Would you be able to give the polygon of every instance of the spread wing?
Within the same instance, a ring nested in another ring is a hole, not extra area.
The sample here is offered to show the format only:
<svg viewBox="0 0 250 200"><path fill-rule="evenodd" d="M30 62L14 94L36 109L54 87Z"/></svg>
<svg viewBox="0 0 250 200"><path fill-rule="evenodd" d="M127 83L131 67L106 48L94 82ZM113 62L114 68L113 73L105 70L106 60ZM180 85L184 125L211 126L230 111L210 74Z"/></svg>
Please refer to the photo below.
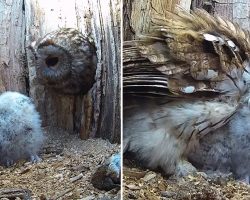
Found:
<svg viewBox="0 0 250 200"><path fill-rule="evenodd" d="M219 96L223 96L237 98L244 93L246 86L243 76L246 66L249 62L250 54L250 33L240 28L237 24L224 20L219 17L214 17L202 10L197 10L191 13L181 10L174 13L169 13L169 18L157 17L153 20L154 26L148 35L141 36L140 40L124 42L123 61L123 83L124 93L164 96L171 98L192 98L214 98Z"/></svg>

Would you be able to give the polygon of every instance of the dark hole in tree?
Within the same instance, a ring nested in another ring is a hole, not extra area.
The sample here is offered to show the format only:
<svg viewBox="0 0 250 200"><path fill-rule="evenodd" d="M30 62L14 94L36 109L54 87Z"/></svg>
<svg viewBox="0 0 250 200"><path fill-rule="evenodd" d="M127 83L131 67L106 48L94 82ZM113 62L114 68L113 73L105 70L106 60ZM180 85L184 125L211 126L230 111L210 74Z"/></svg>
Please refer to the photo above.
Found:
<svg viewBox="0 0 250 200"><path fill-rule="evenodd" d="M57 65L59 59L57 58L59 57L48 56L45 61L47 66L52 67L56 65Z"/></svg>

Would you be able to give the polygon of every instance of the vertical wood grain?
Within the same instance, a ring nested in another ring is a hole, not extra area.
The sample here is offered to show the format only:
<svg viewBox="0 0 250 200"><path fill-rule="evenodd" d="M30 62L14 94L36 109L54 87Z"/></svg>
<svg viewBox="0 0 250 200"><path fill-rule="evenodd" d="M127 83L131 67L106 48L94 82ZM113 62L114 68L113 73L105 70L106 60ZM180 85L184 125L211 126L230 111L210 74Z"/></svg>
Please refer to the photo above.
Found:
<svg viewBox="0 0 250 200"><path fill-rule="evenodd" d="M1 37L0 44L0 92L8 90L17 91L26 94L26 85L27 77L25 71L25 45L24 47L25 22L23 6L23 1L5 0L0 0L0 39Z"/></svg>
<svg viewBox="0 0 250 200"><path fill-rule="evenodd" d="M152 19L156 15L160 15L167 16L167 12L165 11L170 11L175 9L177 5L179 5L188 10L190 9L191 0L186 1L182 0L139 0L135 1L129 0L125 0L123 6L123 12L124 12L123 16L125 16L123 20L124 27L123 28L124 32L123 35L124 40L128 40L135 39L142 34L146 33L150 30L152 23Z"/></svg>
<svg viewBox="0 0 250 200"><path fill-rule="evenodd" d="M36 77L35 70L30 52L28 53L31 85L30 91L44 117L45 125L61 127L71 132L79 132L81 138L84 139L91 137L101 137L109 139L112 141L119 141L120 135L120 47L120 4L119 0L114 1L108 0L68 0L64 1L60 0L51 1L41 0L26 0L26 13L28 18L26 26L27 32L27 45L48 33L59 28L66 27L75 28L79 30L85 35L91 37L96 46L98 61L96 75L96 82L91 90L84 96L74 96L60 95L45 88L36 81Z"/></svg>
<svg viewBox="0 0 250 200"><path fill-rule="evenodd" d="M81 138L98 137L106 138L112 141L119 142L120 136L120 73L121 67L120 52L120 0L24 0L20 1L8 0L0 0L0 33L1 37L0 48L0 91L9 90L13 90L28 94L33 98L38 110L41 114L44 126L52 126L65 129L72 133L74 132L79 133ZM77 29L90 38L96 44L98 60L96 75L96 82L88 94L73 96L60 94L43 86L38 82L36 74L36 68L34 64L34 58L31 51L27 47L33 42L44 36L45 34L63 27L73 28Z"/></svg>

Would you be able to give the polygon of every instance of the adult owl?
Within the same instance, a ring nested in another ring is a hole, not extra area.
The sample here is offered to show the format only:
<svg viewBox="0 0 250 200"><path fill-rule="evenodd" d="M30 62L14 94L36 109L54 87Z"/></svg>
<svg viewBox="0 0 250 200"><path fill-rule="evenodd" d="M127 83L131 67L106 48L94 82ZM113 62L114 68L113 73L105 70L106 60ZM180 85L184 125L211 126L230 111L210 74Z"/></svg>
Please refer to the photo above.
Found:
<svg viewBox="0 0 250 200"><path fill-rule="evenodd" d="M243 104L248 102L250 78L249 72L250 44L250 32L242 29L236 24L218 17L214 17L202 10L195 10L190 13L178 8L176 12L168 13L168 18L158 16L152 20L154 25L148 34L141 36L139 40L124 42L123 75L124 105L124 151L131 151L150 168L162 168L166 174L176 174L180 176L185 175L196 170L186 159L189 154L204 136L226 124Z"/></svg>
<svg viewBox="0 0 250 200"><path fill-rule="evenodd" d="M31 48L35 58L35 62L38 79L39 79L41 83L61 93L68 94L83 94L87 93L92 86L95 81L96 63L97 65L96 47L89 41L90 40L77 30L72 28L63 28L49 33L42 38L37 41L31 44Z"/></svg>

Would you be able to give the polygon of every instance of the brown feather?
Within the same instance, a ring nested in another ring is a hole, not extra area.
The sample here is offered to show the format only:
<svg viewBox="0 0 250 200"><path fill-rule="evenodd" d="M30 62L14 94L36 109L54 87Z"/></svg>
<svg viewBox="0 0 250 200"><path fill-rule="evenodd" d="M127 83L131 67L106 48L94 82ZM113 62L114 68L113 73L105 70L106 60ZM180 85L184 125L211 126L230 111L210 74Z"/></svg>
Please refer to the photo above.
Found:
<svg viewBox="0 0 250 200"><path fill-rule="evenodd" d="M150 82L148 93L151 93L153 88L159 88L163 87L161 82L157 77L164 79L164 88L167 84L166 96L184 97L191 98L203 98L200 91L207 97L206 91L211 97L224 95L235 96L242 94L244 88L240 87L244 67L243 63L250 57L250 46L248 42L250 39L249 32L240 29L239 25L225 20L218 16L214 17L203 10L198 9L190 13L180 8L175 12L168 12L169 19L158 15L152 20L153 26L149 34L141 36L140 40L127 42L124 43L124 67L123 71L125 92L132 93L141 93L139 82ZM143 91L147 93L147 84L142 84ZM231 84L226 84L229 88L225 88L224 80L226 83L231 82ZM194 86L194 90L188 91ZM147 77L143 76L146 72ZM210 38L206 39L205 35ZM129 79L125 78L129 75Z"/></svg>

